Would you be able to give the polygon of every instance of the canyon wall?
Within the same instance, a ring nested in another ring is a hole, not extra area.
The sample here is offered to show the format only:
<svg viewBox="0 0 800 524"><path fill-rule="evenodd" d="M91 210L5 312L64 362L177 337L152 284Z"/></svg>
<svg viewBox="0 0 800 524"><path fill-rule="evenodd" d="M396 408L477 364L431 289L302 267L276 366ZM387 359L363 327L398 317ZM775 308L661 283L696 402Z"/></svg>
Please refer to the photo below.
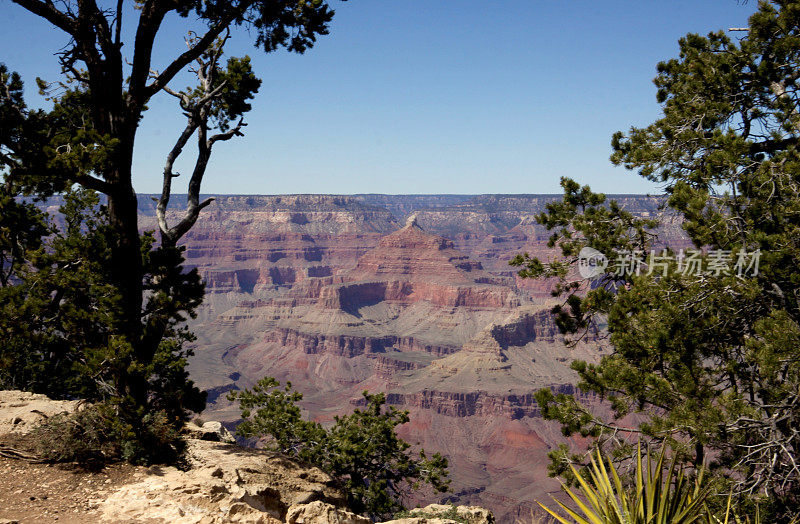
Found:
<svg viewBox="0 0 800 524"><path fill-rule="evenodd" d="M362 391L386 391L389 403L410 411L411 421L399 430L407 441L448 456L454 481L448 501L490 506L501 521L530 520L535 501L558 491L558 483L546 476L547 451L564 442L577 451L587 444L579 438L564 439L557 425L541 419L533 394L541 388L576 394L570 362L576 358L595 361L608 351L599 333L591 333L572 349L565 346L550 314L552 282L520 280L507 262L521 251L549 259L556 254L546 246L549 233L536 223L535 216L560 197L552 195L317 195L233 196L217 196L185 238L187 265L199 269L207 285L206 301L191 327L198 337L190 367L193 378L210 393L209 417L233 423L239 414L225 399L224 391L250 386L264 375L291 381L304 395L303 406L311 417L323 423L360 405ZM615 197L625 208L641 216L658 217L664 224L660 233L670 245L685 242L678 223L660 215L658 198L621 194ZM140 197L141 229L155 229L154 203L148 194ZM186 200L178 197L171 200L168 219L176 220ZM600 408L596 398L584 399Z"/></svg>

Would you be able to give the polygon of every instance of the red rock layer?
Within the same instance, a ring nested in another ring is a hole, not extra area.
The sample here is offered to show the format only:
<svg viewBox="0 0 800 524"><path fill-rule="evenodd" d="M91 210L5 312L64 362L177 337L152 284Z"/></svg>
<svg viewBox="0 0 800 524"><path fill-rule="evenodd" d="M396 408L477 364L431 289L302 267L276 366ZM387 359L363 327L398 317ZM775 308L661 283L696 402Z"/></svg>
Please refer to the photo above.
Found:
<svg viewBox="0 0 800 524"><path fill-rule="evenodd" d="M494 309L513 308L520 305L520 300L511 289L494 286L460 286L439 284L431 282L396 281L362 282L344 284L323 289L320 297L322 306L329 309L341 309L347 311L353 311L363 306L380 302L392 302L411 303L424 301L440 307L450 308L461 307Z"/></svg>
<svg viewBox="0 0 800 524"><path fill-rule="evenodd" d="M453 241L425 232L412 221L402 229L382 238L375 249L361 257L351 275L353 279L364 279L405 277L409 280L434 280L453 284L463 282L471 282L475 279L466 273L483 269L480 263L472 260L467 256L455 250Z"/></svg>
<svg viewBox="0 0 800 524"><path fill-rule="evenodd" d="M472 417L504 416L513 420L528 417L541 418L541 413L534 397L535 391L524 394L512 394L500 395L483 391L457 392L430 390L425 390L409 394L399 393L387 393L387 403L412 408L431 410L437 414L455 418ZM571 384L563 384L551 387L555 393L576 394L576 389ZM357 405L363 405L363 400L353 401Z"/></svg>
<svg viewBox="0 0 800 524"><path fill-rule="evenodd" d="M412 337L401 337L390 335L379 337L373 337L353 335L325 334L304 333L294 329L286 328L276 328L268 331L261 342L277 344L285 348L293 348L308 354L327 354L351 358L367 354L381 354L389 349L396 348L400 351L418 351L430 353L436 356L443 356L454 353L460 348L456 346L438 345L421 342Z"/></svg>

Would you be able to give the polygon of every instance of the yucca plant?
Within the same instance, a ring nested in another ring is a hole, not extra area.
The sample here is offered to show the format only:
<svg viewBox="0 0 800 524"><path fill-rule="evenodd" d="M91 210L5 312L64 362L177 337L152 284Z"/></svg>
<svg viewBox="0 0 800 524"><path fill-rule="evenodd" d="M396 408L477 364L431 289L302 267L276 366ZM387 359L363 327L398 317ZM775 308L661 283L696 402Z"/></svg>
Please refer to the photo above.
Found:
<svg viewBox="0 0 800 524"><path fill-rule="evenodd" d="M694 481L690 480L682 467L676 465L675 459L666 469L664 464L665 452L663 448L655 461L649 451L642 454L641 445L637 446L635 480L634 486L626 487L611 460L605 460L599 449L591 459L587 479L575 468L571 467L579 486L577 492L562 484L563 488L578 510L572 509L560 501L556 501L563 513L555 511L540 503L541 507L561 524L689 524L703 521L708 515L704 502L709 492L701 487L702 470Z"/></svg>

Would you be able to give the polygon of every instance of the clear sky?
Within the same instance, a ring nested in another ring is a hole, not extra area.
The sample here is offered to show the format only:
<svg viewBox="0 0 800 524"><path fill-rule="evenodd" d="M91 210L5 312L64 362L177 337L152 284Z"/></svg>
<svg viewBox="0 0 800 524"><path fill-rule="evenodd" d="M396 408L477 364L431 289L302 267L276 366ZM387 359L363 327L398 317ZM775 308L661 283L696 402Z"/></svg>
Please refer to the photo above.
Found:
<svg viewBox="0 0 800 524"><path fill-rule="evenodd" d="M685 34L745 25L757 3L732 0L610 0L602 1L526 0L503 2L480 0L332 0L336 13L329 35L303 56L280 51L269 55L253 48L244 30L229 46L234 55L250 54L263 84L247 120L246 137L217 145L203 185L203 193L559 193L558 178L565 175L609 193L655 193L659 188L608 162L612 132L649 123L660 115L652 82L657 62L677 55L677 39ZM59 76L54 52L68 41L62 34L7 0L0 0L0 34L4 34L0 60L24 76L31 105L46 103L36 95L35 76L55 81ZM164 159L184 124L175 100L164 94L152 102L138 135L134 171L138 192L159 192ZM176 18L166 22L155 57L160 64L181 51L188 22Z"/></svg>

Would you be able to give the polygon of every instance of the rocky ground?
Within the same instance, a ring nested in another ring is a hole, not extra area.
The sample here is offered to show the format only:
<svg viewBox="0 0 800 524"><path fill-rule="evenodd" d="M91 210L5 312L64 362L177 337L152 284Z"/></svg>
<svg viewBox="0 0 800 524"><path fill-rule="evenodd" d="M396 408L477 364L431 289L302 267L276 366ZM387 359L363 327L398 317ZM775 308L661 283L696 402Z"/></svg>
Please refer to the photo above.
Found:
<svg viewBox="0 0 800 524"><path fill-rule="evenodd" d="M43 396L16 391L0 391L0 524L57 522L62 523L94 523L98 522L200 524L246 523L259 524L371 524L370 520L346 510L346 495L329 476L317 468L271 452L244 448L225 442L229 436L218 424L208 423L190 428L189 436L209 439L189 438L187 457L190 467L184 470L155 466L147 468L122 464L110 466L100 471L88 471L71 464L57 465L38 463L32 453L31 428L53 414L79 409L81 404L53 402ZM430 506L392 523L397 524L445 524L458 522L439 517L446 514L468 524L490 524L495 521L488 511L472 507Z"/></svg>
<svg viewBox="0 0 800 524"><path fill-rule="evenodd" d="M118 465L109 467L100 472L94 473L69 465L32 464L22 460L0 456L0 522L13 521L24 523L97 523L100 519L99 502L104 496L142 474L143 468L138 468L128 465ZM0 449L8 446L9 442L7 438L0 437ZM27 447L17 439L14 447L18 449Z"/></svg>
<svg viewBox="0 0 800 524"><path fill-rule="evenodd" d="M146 474L146 468L136 467L126 464L114 465L97 472L91 472L71 464L44 464L31 461L33 444L27 433L37 424L49 416L78 408L79 402L61 402L53 401L44 396L16 391L0 391L0 522L40 523L97 523L100 519L99 505L105 496L139 476Z"/></svg>

